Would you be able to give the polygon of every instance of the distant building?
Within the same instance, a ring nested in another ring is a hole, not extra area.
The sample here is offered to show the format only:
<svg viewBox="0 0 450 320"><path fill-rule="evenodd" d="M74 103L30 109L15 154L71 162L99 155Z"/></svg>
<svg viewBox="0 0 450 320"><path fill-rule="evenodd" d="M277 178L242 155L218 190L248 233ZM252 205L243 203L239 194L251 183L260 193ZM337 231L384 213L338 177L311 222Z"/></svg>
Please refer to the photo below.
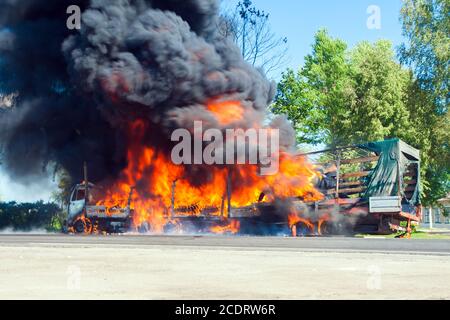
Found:
<svg viewBox="0 0 450 320"><path fill-rule="evenodd" d="M444 198L438 200L439 206L429 207L423 209L423 218L422 225L426 227L450 227L450 193Z"/></svg>

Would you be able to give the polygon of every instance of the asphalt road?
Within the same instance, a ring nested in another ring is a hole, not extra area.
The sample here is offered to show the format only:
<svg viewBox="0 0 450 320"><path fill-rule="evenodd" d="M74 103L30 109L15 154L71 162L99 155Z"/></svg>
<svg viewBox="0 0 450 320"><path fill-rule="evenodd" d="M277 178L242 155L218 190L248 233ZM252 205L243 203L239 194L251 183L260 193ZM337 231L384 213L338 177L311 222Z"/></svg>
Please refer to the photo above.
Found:
<svg viewBox="0 0 450 320"><path fill-rule="evenodd" d="M77 245L113 247L118 246L140 247L157 246L212 248L225 248L265 250L282 250L305 251L322 252L326 251L341 252L405 253L414 254L450 255L450 241L446 240L386 239L338 237L325 237L321 238L315 237L294 238L282 237L264 237L202 236L166 236L144 235L129 235L87 236L51 234L0 234L0 246L28 246Z"/></svg>
<svg viewBox="0 0 450 320"><path fill-rule="evenodd" d="M140 235L89 236L46 234L0 234L0 299L205 299L428 299L450 299L448 284L450 280L450 240L360 239L342 237L324 238L246 237L216 236L162 236Z"/></svg>

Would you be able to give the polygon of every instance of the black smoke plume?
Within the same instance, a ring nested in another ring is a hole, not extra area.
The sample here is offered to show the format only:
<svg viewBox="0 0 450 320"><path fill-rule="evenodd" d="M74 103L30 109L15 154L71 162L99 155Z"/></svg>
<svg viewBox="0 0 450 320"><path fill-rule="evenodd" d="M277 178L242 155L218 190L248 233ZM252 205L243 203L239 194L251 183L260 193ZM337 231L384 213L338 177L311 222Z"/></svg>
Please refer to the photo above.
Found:
<svg viewBox="0 0 450 320"><path fill-rule="evenodd" d="M170 134L173 128L191 125L193 120L204 120L204 127L221 127L217 121L206 109L205 105L214 99L237 100L245 107L245 118L229 126L248 127L262 122L274 94L274 86L267 80L262 71L254 68L244 61L238 48L229 40L218 36L218 2L214 0L77 0L0 0L0 89L4 94L17 93L16 106L0 111L0 140L3 164L11 176L25 178L41 174L52 163L67 170L74 179L80 179L83 161L88 161L91 179L96 182L115 177L126 165L127 142L124 128L134 119L144 119L148 124L145 143L163 150L170 145ZM82 9L81 30L68 30L66 8L74 3ZM283 129L289 141L280 144L286 147L292 145L293 137L292 130L284 120L276 119L272 125Z"/></svg>

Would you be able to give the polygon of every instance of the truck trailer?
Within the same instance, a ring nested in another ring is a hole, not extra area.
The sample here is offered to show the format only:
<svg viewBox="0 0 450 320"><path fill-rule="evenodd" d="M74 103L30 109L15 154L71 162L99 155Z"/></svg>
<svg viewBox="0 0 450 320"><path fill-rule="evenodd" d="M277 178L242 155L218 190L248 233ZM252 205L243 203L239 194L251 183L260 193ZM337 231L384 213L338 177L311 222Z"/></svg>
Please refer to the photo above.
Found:
<svg viewBox="0 0 450 320"><path fill-rule="evenodd" d="M399 139L387 140L334 148L308 153L299 154L298 157L307 157L316 164L316 168L322 175L316 183L316 187L324 194L324 198L315 202L306 202L299 198L292 200L300 219L289 225L292 235L307 234L353 234L357 233L374 234L389 234L398 232L402 236L409 236L413 227L420 222L422 215L422 209L420 201L420 152ZM285 215L280 215L276 204L263 203L246 210L232 210L230 217L236 219L242 220L241 225L252 225L254 219L270 224L282 224Z"/></svg>

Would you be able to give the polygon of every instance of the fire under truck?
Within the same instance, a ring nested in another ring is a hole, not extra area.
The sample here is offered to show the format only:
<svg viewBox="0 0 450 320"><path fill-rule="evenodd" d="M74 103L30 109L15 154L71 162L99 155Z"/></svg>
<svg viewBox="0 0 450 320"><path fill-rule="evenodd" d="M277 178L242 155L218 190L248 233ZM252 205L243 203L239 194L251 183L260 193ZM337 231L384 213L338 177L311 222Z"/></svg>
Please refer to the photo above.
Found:
<svg viewBox="0 0 450 320"><path fill-rule="evenodd" d="M298 157L306 157L315 164L321 176L316 183L316 187L324 194L324 198L315 202L308 202L299 197L288 200L300 218L292 223L288 221L286 201L265 202L263 192L256 203L246 207L235 208L231 207L231 177L229 177L220 208L198 208L194 205L176 204L176 180L172 184L172 203L166 213L168 223L165 228L166 233L178 229L194 233L207 233L215 226L226 226L234 223L239 225L238 234L255 235L268 235L289 234L293 236L308 235L366 233L371 234L385 234L399 232L408 237L413 226L421 220L420 189L420 152L398 139L393 139L298 154ZM85 181L75 186L72 191L68 209L67 230L78 233L90 233L97 230L109 233L125 232L131 230L133 213L131 204L132 194L131 190L126 207L116 207L110 208L93 204L91 198L95 193L95 186L87 181L87 172L85 167ZM146 224L139 227L138 231L145 232L152 228Z"/></svg>

